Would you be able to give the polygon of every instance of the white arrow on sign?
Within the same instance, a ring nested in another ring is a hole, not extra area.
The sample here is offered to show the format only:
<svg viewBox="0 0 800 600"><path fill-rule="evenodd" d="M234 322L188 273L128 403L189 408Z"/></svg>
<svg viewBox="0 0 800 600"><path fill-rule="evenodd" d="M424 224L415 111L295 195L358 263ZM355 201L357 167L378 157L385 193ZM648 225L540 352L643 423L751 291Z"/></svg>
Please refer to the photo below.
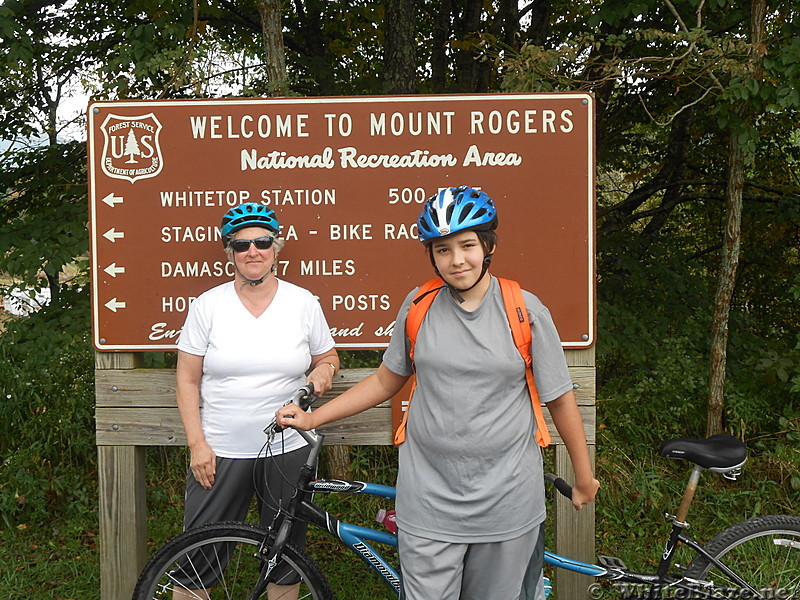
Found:
<svg viewBox="0 0 800 600"><path fill-rule="evenodd" d="M115 297L105 304L108 309L114 312L117 312L117 309L122 309L126 308L126 302L118 301Z"/></svg>
<svg viewBox="0 0 800 600"><path fill-rule="evenodd" d="M113 208L115 204L123 203L124 198L120 196L115 196L112 192L101 200L108 205Z"/></svg>
<svg viewBox="0 0 800 600"><path fill-rule="evenodd" d="M103 236L113 243L118 239L124 238L124 232L119 232L115 231L115 228L111 228L111 229L104 233Z"/></svg>
<svg viewBox="0 0 800 600"><path fill-rule="evenodd" d="M125 267L117 266L116 263L112 263L103 270L113 277L119 274L125 273Z"/></svg>

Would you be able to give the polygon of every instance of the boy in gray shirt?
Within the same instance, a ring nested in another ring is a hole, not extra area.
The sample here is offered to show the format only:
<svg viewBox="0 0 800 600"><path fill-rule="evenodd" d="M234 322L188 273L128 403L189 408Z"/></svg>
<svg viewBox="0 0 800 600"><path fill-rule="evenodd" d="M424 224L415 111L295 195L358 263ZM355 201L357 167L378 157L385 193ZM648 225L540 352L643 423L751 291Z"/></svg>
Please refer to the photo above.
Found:
<svg viewBox="0 0 800 600"><path fill-rule="evenodd" d="M445 284L434 299L417 334L412 364L405 326L410 304L420 296L416 290L407 296L399 312L390 343L378 371L310 415L288 405L277 412L280 424L308 429L360 412L395 396L414 372L418 381L408 413L406 441L400 445L396 501L399 549L405 596L410 600L453 600L518 599L545 514L541 452L534 439L535 422L526 381L526 365L514 343L497 279L487 273L496 244L497 214L492 200L483 192L464 187L444 189L427 201L418 220L420 239L428 248L433 266ZM593 478L584 432L558 334L546 307L530 292L523 293L532 333L533 371L540 400L545 402L571 457L576 477L572 501L577 509L592 501L600 484Z"/></svg>

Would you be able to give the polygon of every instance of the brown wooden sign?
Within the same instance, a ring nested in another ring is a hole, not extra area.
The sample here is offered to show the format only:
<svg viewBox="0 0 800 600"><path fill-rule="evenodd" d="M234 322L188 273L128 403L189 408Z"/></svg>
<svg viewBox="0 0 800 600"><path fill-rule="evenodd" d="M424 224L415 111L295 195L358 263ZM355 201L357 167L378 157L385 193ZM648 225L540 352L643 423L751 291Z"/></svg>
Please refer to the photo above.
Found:
<svg viewBox="0 0 800 600"><path fill-rule="evenodd" d="M259 202L275 210L287 242L279 258L278 276L308 289L318 296L340 349L386 347L405 294L434 274L416 234L416 219L422 203L440 188L463 185L484 189L495 201L499 216L499 244L492 272L518 280L550 308L566 347L583 348L594 343L594 106L591 94L557 94L308 98L97 102L88 109L88 152L94 345L100 351L173 350L190 302L204 291L234 276L223 252L218 226L225 211L242 202Z"/></svg>

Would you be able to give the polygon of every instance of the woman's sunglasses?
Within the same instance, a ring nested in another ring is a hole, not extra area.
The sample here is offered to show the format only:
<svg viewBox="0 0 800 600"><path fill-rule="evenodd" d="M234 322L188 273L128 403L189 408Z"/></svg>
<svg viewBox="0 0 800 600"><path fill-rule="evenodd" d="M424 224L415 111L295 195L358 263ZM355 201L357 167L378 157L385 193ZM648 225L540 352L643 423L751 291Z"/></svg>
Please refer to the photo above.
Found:
<svg viewBox="0 0 800 600"><path fill-rule="evenodd" d="M265 250L272 247L274 239L269 236L262 236L254 239L236 239L231 241L230 245L234 252L239 253L248 252L251 242L259 250Z"/></svg>

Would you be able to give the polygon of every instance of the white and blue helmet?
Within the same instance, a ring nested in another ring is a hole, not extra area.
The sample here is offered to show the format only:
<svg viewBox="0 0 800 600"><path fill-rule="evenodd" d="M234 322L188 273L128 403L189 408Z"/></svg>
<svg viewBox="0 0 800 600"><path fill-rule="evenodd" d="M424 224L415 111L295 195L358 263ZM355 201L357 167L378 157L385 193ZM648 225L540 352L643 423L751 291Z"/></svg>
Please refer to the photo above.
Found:
<svg viewBox="0 0 800 600"><path fill-rule="evenodd" d="M497 214L493 201L486 193L466 186L450 188L445 188L429 198L426 202L418 218L418 230L419 240L426 245L435 239L445 237L465 230L487 231L496 229L498 221Z"/></svg>

